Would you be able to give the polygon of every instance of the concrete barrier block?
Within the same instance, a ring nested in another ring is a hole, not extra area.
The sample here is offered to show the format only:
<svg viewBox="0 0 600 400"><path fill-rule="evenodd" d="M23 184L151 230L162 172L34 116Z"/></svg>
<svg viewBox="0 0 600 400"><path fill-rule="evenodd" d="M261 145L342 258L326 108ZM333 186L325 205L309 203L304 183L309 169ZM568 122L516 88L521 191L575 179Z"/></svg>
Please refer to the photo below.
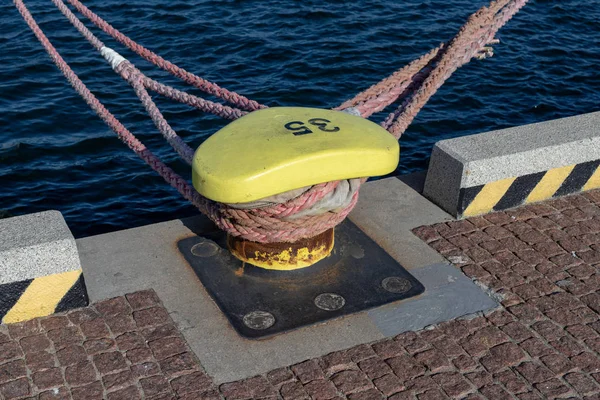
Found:
<svg viewBox="0 0 600 400"><path fill-rule="evenodd" d="M48 211L0 220L0 317L3 323L13 323L70 309L87 305L88 301L78 253L74 238L59 211Z"/></svg>
<svg viewBox="0 0 600 400"><path fill-rule="evenodd" d="M448 212L458 218L483 214L600 187L600 111L583 115L441 141L434 145L423 194Z"/></svg>

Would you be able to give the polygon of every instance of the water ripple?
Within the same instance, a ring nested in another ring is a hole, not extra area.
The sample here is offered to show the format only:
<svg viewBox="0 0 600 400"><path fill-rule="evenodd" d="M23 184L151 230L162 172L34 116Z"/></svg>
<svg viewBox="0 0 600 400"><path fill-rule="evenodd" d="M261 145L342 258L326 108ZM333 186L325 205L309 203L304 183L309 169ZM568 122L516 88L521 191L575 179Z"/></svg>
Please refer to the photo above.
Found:
<svg viewBox="0 0 600 400"><path fill-rule="evenodd" d="M452 36L466 17L486 1L458 0L426 0L302 1L283 0L276 2L226 0L222 1L88 0L87 5L124 33L190 71L266 104L330 107L340 103ZM15 215L49 209L60 209L78 237L195 214L195 210L120 142L77 95L54 66L10 2L0 4L0 58L0 124L4 128L0 141L0 209ZM397 172L404 173L426 168L431 147L438 140L600 110L600 54L596 45L600 32L600 10L596 2L533 0L500 33L495 57L483 62L473 62L458 71L434 97L409 128L402 140L402 158ZM47 0L25 1L44 30L65 59L111 111L174 169L189 179L189 172L164 142L129 87L112 71ZM197 146L226 122L157 97L156 101L175 129L193 146ZM106 44L120 51L152 77L183 88L181 84L101 34ZM381 121L383 114L374 116L374 120Z"/></svg>

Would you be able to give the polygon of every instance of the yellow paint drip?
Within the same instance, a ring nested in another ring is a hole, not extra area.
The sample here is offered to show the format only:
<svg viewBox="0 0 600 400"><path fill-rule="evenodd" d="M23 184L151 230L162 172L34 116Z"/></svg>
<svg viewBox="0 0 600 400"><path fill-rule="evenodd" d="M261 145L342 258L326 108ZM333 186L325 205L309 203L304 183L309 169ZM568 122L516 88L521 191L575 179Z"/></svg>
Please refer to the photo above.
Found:
<svg viewBox="0 0 600 400"><path fill-rule="evenodd" d="M303 268L310 266L330 255L334 244L334 237L332 229L313 238L306 239L301 242L293 243L279 243L263 244L254 242L246 241L240 238L228 237L228 246L231 252L234 256L242 261L264 269L279 270L291 270Z"/></svg>
<svg viewBox="0 0 600 400"><path fill-rule="evenodd" d="M323 245L311 250L307 247L300 248L294 253L291 248L284 250L279 253L271 253L255 251L255 257L245 259L245 261L251 264L265 269L282 270L291 270L303 268L310 266L330 255L330 251L327 251L326 246Z"/></svg>
<svg viewBox="0 0 600 400"><path fill-rule="evenodd" d="M271 253L255 251L255 255L254 259L274 259L278 261L279 262L284 263L289 262L292 257L292 250L290 247L289 250L284 250L279 253L275 254Z"/></svg>

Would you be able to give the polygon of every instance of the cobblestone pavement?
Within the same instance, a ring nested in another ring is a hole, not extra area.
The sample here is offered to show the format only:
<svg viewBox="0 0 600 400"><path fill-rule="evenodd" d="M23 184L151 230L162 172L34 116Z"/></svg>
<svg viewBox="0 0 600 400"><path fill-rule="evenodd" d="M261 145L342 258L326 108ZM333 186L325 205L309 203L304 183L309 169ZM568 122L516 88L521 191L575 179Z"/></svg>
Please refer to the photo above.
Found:
<svg viewBox="0 0 600 400"><path fill-rule="evenodd" d="M428 329L334 353L246 380L223 384L217 389L202 371L152 291L146 291L106 301L83 310L0 329L0 398L75 399L174 399L402 399L551 399L555 398L600 399L600 273L600 190L479 217L418 228L415 233L460 268L463 272L502 299L502 307L485 315L447 322Z"/></svg>
<svg viewBox="0 0 600 400"><path fill-rule="evenodd" d="M153 291L143 291L104 301L89 307L53 316L10 325L0 325L0 399L35 399L44 400L57 399L94 400L99 399L118 400L215 399L221 398L211 380L201 369L199 364Z"/></svg>

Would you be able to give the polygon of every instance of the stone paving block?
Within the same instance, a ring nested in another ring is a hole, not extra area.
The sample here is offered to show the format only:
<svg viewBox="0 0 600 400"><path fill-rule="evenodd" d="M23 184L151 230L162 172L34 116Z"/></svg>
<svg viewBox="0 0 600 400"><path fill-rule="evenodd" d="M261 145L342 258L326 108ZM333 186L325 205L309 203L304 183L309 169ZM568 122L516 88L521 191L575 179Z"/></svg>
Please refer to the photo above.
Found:
<svg viewBox="0 0 600 400"><path fill-rule="evenodd" d="M0 320L4 323L15 323L81 306L89 304L83 280L80 262L75 240L59 211L47 211L38 213L4 219L0 219Z"/></svg>
<svg viewBox="0 0 600 400"><path fill-rule="evenodd" d="M600 118L599 112L572 117L440 141L433 148L423 194L455 217L473 216L518 206L526 202L530 203L580 191L598 188L598 166L600 162L600 136L597 129ZM513 215L515 219L536 216L534 210L524 209ZM567 217L583 218L580 211L573 215L567 213Z"/></svg>
<svg viewBox="0 0 600 400"><path fill-rule="evenodd" d="M0 284L16 282L43 276L80 269L80 262L75 241L60 212L56 211L46 211L39 213L31 214L15 217L0 220L0 280Z"/></svg>
<svg viewBox="0 0 600 400"><path fill-rule="evenodd" d="M204 372L157 297L150 291L129 294L63 315L58 315L0 328L0 397L50 399L54 389L72 399L190 399L412 399L495 399L600 398L600 297L593 291L544 290L545 281L552 282L547 275L560 272L586 286L598 286L594 273L566 265L560 266L551 262L552 252L540 253L545 261L540 263L519 248L489 254L503 269L489 267L490 260L472 262L479 268L485 265L499 275L528 270L537 271L541 276L524 277L525 283L509 279L495 295L510 296L521 292L520 302L468 318L448 321L417 332L409 331L394 337L335 352L247 379L216 386ZM493 227L501 228L515 221L490 214L484 219L491 224L452 225L473 235ZM556 215L569 208L550 210L543 208L508 214L517 216L535 230L544 230L528 223L542 212L546 216ZM114 333L109 321L116 318L131 320ZM460 236L450 229L439 228L440 236L444 240ZM460 256L479 244L471 239L456 255ZM528 296L523 288L525 284L537 289L536 296ZM503 240L517 239L519 229L512 229ZM600 245L599 237L588 242L588 246ZM466 267L463 271L472 279L477 279ZM588 217L574 222L579 225L594 217ZM429 237L431 230L419 229L425 235ZM506 255L507 251L517 259L513 262ZM138 312L152 309L155 315ZM99 327L98 334L92 334L93 327ZM57 374L64 367L64 378ZM570 199L565 204L580 204Z"/></svg>

